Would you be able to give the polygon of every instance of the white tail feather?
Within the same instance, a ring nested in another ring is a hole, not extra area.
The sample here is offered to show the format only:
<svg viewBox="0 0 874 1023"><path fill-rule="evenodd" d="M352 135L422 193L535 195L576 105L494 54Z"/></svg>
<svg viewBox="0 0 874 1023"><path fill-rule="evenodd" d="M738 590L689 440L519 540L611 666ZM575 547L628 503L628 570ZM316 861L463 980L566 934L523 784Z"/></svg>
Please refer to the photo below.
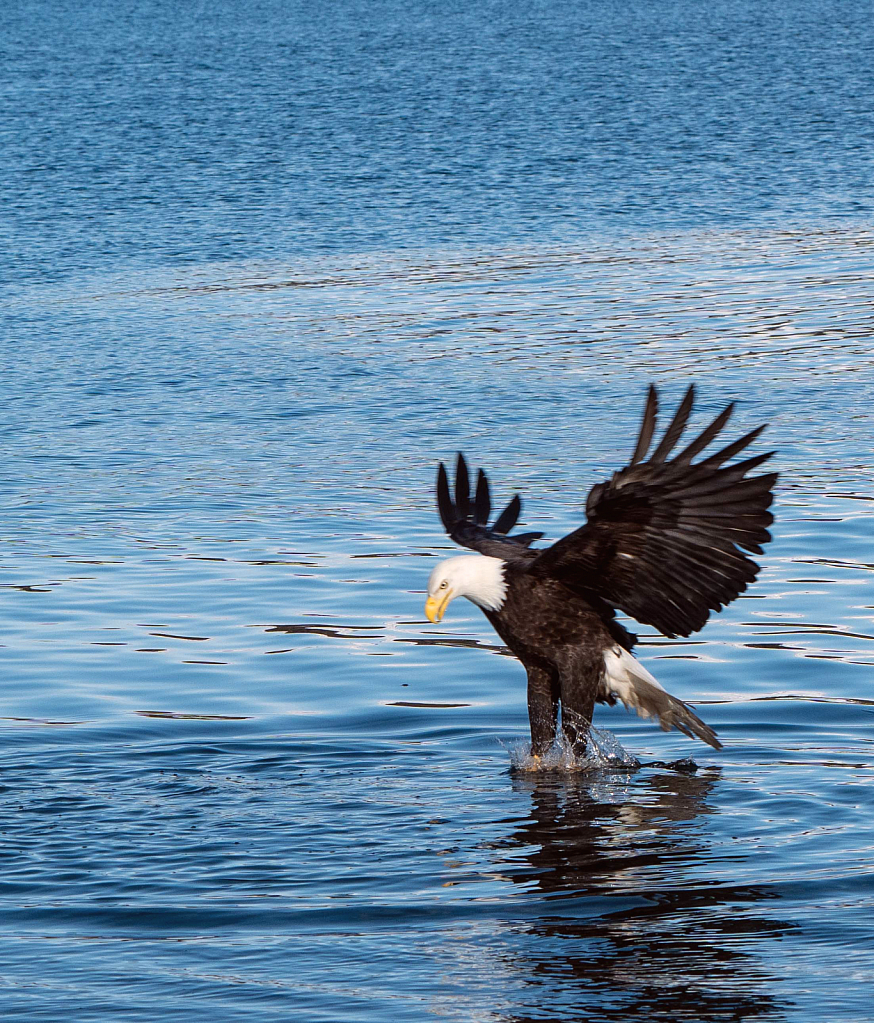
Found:
<svg viewBox="0 0 874 1023"><path fill-rule="evenodd" d="M602 684L605 698L612 703L618 698L628 710L633 710L643 718L656 717L664 731L676 728L691 737L696 736L717 749L722 747L713 730L697 717L691 709L681 701L668 694L647 669L634 658L630 652L617 645L606 650L604 654L605 673Z"/></svg>

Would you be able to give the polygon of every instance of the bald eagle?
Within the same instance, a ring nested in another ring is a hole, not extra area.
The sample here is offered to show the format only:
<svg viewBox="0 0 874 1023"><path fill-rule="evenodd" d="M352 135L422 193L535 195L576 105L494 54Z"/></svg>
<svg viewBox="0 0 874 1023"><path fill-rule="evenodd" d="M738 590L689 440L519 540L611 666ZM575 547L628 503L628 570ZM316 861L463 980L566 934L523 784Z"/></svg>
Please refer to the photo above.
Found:
<svg viewBox="0 0 874 1023"><path fill-rule="evenodd" d="M442 560L430 575L425 611L432 624L440 621L450 601L462 595L480 607L505 644L527 669L532 754L542 756L556 739L560 706L562 732L577 756L585 752L594 703L623 704L643 717L656 717L664 731L673 728L721 749L715 733L683 702L667 693L631 652L637 639L616 618L616 609L670 637L689 636L748 587L760 568L745 552L759 554L770 538L772 491L778 474L748 475L775 453L769 452L725 465L759 436L764 424L698 462L692 461L722 432L734 408L731 403L685 448L673 455L693 408L695 389L690 386L658 445L649 453L656 427L659 394L650 385L636 447L628 465L591 489L586 502L587 522L544 550L529 546L544 535L539 532L510 535L522 510L520 496L514 496L492 525L489 481L481 469L472 495L467 463L459 453L452 499L445 465L439 464L436 489L438 511L447 532L455 542L479 553Z"/></svg>

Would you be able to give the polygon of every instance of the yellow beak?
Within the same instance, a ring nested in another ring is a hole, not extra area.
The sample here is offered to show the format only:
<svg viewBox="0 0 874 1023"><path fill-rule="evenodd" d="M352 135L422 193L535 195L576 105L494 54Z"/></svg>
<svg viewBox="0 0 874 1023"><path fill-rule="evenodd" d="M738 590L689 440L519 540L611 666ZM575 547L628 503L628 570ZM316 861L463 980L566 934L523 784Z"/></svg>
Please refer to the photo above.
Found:
<svg viewBox="0 0 874 1023"><path fill-rule="evenodd" d="M428 619L433 623L437 623L441 621L451 597L451 590L441 597L429 596L425 605L425 612Z"/></svg>

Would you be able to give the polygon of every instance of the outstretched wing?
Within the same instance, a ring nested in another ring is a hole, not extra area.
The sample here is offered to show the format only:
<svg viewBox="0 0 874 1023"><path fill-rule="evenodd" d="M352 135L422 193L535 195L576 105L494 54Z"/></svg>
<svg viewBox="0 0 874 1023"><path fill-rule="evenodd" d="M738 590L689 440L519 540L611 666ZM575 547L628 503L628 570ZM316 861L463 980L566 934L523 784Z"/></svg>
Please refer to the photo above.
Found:
<svg viewBox="0 0 874 1023"><path fill-rule="evenodd" d="M467 462L459 452L456 469L454 500L450 492L448 476L443 462L439 465L436 489L438 511L448 534L457 543L486 555L507 560L527 560L536 557L536 553L528 550L528 545L544 535L538 531L513 536L508 535L516 525L521 508L521 500L518 495L514 496L492 525L488 525L491 509L490 490L487 475L479 469L475 493L472 499Z"/></svg>
<svg viewBox="0 0 874 1023"><path fill-rule="evenodd" d="M743 552L762 553L762 545L770 540L772 490L778 474L747 475L771 456L771 452L724 465L760 435L763 425L694 465L692 460L720 434L734 409L730 404L695 440L669 460L684 430L694 403L695 390L691 385L659 444L646 458L655 432L658 406L657 390L650 386L637 446L629 465L592 489L586 501L587 523L539 554L528 570L549 575L582 595L596 595L642 623L650 624L667 636L686 636L702 627L710 615L737 597L755 577L760 567Z"/></svg>

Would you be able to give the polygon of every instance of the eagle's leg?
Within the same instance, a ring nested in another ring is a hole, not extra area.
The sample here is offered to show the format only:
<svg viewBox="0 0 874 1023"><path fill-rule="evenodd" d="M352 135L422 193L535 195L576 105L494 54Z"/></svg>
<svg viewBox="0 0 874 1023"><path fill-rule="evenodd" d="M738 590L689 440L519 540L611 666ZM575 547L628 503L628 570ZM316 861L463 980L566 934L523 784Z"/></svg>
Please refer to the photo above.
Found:
<svg viewBox="0 0 874 1023"><path fill-rule="evenodd" d="M557 675L540 666L527 663L528 686L527 693L529 718L531 734L531 753L535 756L543 756L554 742L557 727L559 690Z"/></svg>
<svg viewBox="0 0 874 1023"><path fill-rule="evenodd" d="M562 699L562 730L566 740L576 757L581 757L585 755L588 743L588 736L595 702L593 697L580 705L575 705L567 699Z"/></svg>
<svg viewBox="0 0 874 1023"><path fill-rule="evenodd" d="M572 650L562 659L560 675L561 724L564 737L576 757L585 756L589 732L602 669L586 651Z"/></svg>

